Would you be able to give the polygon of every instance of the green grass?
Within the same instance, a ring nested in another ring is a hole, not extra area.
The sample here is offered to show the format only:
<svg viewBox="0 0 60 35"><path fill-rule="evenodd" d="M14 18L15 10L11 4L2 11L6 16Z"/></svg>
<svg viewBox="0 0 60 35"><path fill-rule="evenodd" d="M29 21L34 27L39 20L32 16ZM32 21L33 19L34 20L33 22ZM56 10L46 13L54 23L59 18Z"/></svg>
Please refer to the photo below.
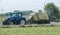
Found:
<svg viewBox="0 0 60 35"><path fill-rule="evenodd" d="M60 35L60 27L26 27L24 28L0 28L0 35Z"/></svg>

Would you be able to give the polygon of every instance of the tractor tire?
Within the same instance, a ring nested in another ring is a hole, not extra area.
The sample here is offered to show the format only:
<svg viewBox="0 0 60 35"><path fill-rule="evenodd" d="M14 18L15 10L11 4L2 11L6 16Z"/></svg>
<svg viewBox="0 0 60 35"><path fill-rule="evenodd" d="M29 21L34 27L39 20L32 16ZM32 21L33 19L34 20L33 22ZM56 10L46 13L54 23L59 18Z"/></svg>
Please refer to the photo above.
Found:
<svg viewBox="0 0 60 35"><path fill-rule="evenodd" d="M11 21L7 24L11 25L15 24Z"/></svg>
<svg viewBox="0 0 60 35"><path fill-rule="evenodd" d="M20 23L20 25L25 25L26 23L26 21L25 20L21 20Z"/></svg>

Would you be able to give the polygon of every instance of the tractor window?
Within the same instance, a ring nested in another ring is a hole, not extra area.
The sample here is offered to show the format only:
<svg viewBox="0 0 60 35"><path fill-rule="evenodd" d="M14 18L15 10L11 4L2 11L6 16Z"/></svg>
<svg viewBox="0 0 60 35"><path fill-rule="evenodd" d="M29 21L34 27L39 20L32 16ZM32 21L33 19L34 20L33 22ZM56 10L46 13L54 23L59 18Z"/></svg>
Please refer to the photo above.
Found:
<svg viewBox="0 0 60 35"><path fill-rule="evenodd" d="M12 17L15 17L16 15L17 14L12 14Z"/></svg>
<svg viewBox="0 0 60 35"><path fill-rule="evenodd" d="M18 15L21 17L21 14Z"/></svg>
<svg viewBox="0 0 60 35"><path fill-rule="evenodd" d="M12 14L12 17L21 17L21 14Z"/></svg>

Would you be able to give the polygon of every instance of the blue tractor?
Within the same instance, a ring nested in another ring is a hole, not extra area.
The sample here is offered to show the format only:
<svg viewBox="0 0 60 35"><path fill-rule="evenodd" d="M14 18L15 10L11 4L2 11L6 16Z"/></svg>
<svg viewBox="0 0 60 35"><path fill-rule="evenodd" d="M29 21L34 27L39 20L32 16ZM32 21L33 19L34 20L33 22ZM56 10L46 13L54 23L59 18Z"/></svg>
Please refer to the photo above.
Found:
<svg viewBox="0 0 60 35"><path fill-rule="evenodd" d="M26 23L26 18L22 16L22 12L15 12L11 14L10 17L9 17L3 21L3 25L20 25L18 24L22 25L25 25Z"/></svg>

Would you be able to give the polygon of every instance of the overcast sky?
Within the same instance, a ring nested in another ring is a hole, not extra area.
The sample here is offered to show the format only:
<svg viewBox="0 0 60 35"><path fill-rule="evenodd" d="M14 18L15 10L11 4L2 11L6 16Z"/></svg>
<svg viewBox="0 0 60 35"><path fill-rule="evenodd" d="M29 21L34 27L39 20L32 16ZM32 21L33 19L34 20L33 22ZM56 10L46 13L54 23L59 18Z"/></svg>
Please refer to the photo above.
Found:
<svg viewBox="0 0 60 35"><path fill-rule="evenodd" d="M11 12L15 10L22 10L20 11L25 10L32 10L37 12L37 11L41 9L41 11L44 7L44 2L45 4L49 2L54 2L56 6L57 5L59 8L60 6L60 0L0 0L0 13L2 13L2 9L3 7L3 11L6 12Z"/></svg>

